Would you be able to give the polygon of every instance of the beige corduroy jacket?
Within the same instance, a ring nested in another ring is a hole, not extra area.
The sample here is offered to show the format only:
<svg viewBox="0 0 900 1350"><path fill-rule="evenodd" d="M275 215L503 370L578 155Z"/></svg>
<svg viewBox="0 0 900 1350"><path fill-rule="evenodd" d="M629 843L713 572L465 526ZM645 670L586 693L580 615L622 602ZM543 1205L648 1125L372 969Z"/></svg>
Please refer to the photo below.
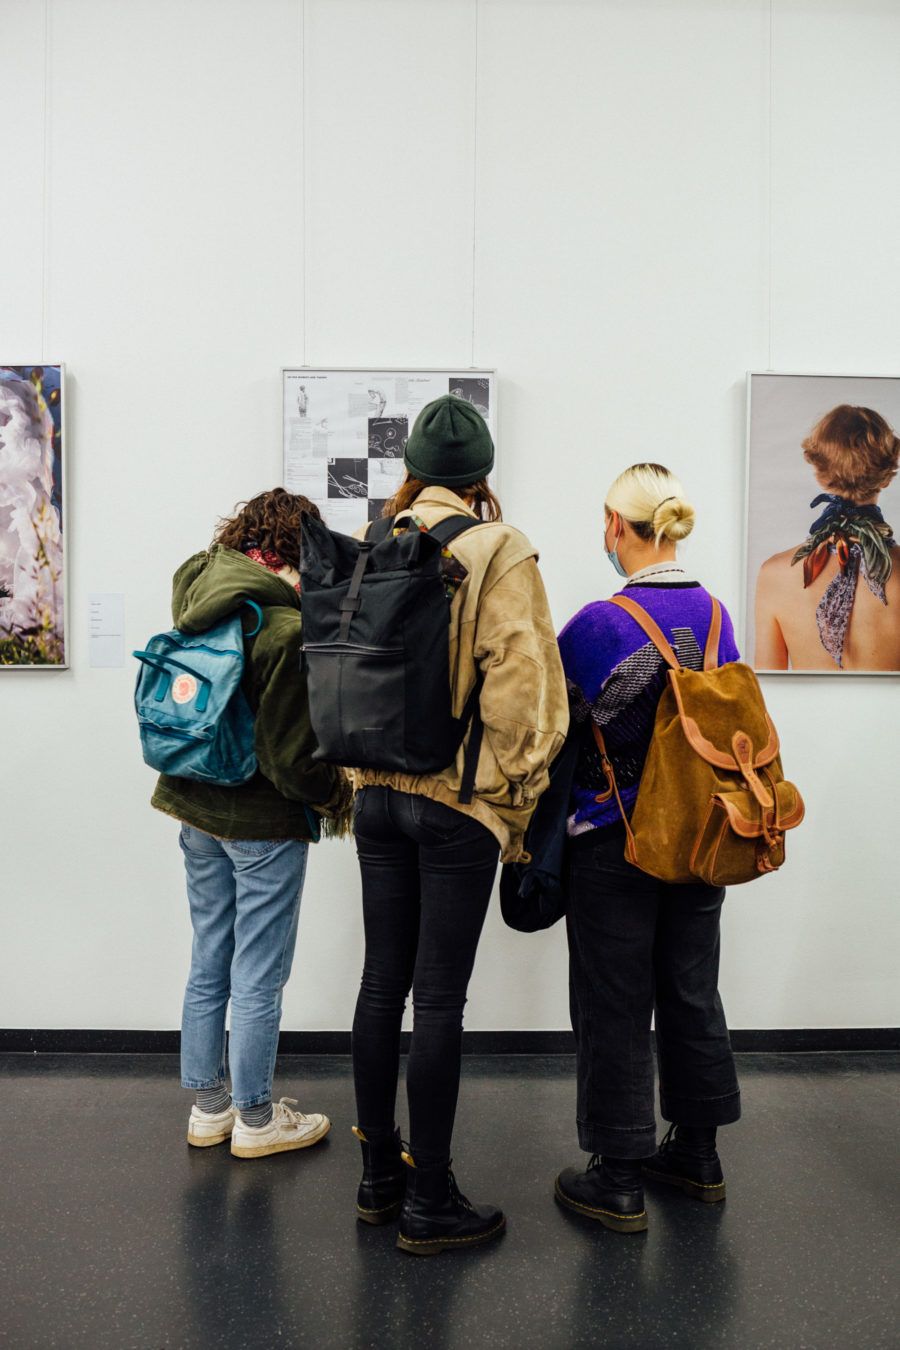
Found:
<svg viewBox="0 0 900 1350"><path fill-rule="evenodd" d="M450 665L454 716L460 716L480 668L483 678L480 706L484 729L472 803L464 806L458 799L466 745L461 746L453 765L433 775L409 775L369 769L350 771L354 786L382 785L432 798L478 819L499 839L503 861L517 861L523 856L522 838L537 801L549 780L549 767L561 747L568 727L568 705L565 681L547 598L538 568L536 550L522 533L504 523L485 523L453 540L451 551L468 573L453 599L450 614ZM440 487L427 487L416 500L411 511L430 528L451 514L474 514L453 491Z"/></svg>

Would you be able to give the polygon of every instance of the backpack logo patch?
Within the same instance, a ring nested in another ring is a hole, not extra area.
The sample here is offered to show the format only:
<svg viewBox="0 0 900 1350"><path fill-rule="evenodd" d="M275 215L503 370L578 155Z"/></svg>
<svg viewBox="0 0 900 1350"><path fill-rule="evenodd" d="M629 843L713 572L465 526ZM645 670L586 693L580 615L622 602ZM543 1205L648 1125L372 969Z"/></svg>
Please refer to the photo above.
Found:
<svg viewBox="0 0 900 1350"><path fill-rule="evenodd" d="M172 683L171 691L173 700L176 704L183 705L189 703L195 698L198 691L198 680L191 674L179 674Z"/></svg>

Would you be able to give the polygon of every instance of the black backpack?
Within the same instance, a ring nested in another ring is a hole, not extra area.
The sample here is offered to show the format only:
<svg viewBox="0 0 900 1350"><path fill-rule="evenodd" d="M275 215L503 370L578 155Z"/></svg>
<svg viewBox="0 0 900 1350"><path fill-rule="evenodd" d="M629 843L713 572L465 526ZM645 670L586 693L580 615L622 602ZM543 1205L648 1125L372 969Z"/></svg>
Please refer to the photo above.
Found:
<svg viewBox="0 0 900 1350"><path fill-rule="evenodd" d="M437 773L451 764L471 722L472 727L459 799L463 804L471 801L483 729L478 711L480 683L476 682L459 719L452 716L449 659L449 605L441 570L441 552L455 537L482 522L458 514L424 532L408 517L395 537L393 518L374 522L363 541L329 530L325 524L304 513L301 526L301 558L303 637L301 667L306 674L311 722L318 744L313 758L349 767L415 774Z"/></svg>

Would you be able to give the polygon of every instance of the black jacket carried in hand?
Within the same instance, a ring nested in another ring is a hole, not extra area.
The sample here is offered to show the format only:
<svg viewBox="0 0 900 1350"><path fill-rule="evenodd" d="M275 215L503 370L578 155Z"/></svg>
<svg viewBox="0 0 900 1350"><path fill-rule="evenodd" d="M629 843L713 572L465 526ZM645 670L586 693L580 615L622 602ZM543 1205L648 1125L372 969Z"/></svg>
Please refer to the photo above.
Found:
<svg viewBox="0 0 900 1350"><path fill-rule="evenodd" d="M565 856L567 837L567 824L573 780L578 753L580 728L572 727L561 751L551 767L549 786L540 798L525 835L524 845L531 861L504 864L501 872L500 895L502 916L509 927L523 932L532 932L551 927L566 913L565 879Z"/></svg>

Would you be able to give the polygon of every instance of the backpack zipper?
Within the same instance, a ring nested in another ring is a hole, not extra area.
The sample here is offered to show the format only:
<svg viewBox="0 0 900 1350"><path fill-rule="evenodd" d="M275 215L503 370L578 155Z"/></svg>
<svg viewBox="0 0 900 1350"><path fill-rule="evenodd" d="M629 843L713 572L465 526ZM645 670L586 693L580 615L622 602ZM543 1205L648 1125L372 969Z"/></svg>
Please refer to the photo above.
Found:
<svg viewBox="0 0 900 1350"><path fill-rule="evenodd" d="M316 653L327 654L356 654L377 657L389 657L403 655L404 650L402 646L386 648L355 643L349 643L331 642L333 643L305 644L301 649L304 654Z"/></svg>
<svg viewBox="0 0 900 1350"><path fill-rule="evenodd" d="M139 727L151 730L159 734L189 741L210 741L214 738L210 732L201 733L185 731L171 727L161 726L152 721L145 718L139 718Z"/></svg>

